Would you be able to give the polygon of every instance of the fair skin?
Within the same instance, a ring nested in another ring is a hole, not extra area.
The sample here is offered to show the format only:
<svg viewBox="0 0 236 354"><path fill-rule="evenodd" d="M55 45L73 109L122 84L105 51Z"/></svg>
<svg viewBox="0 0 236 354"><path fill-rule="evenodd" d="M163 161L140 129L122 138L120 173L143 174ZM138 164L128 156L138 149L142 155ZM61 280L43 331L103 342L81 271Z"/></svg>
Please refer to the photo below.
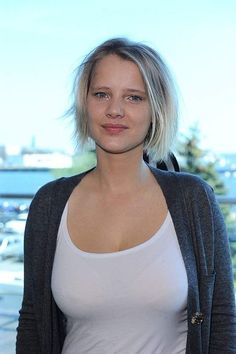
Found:
<svg viewBox="0 0 236 354"><path fill-rule="evenodd" d="M68 217L68 230L73 243L82 251L98 253L115 252L130 248L146 241L159 229L167 214L167 206L161 190L148 167L143 161L143 151L144 141L150 126L151 120L150 107L144 83L138 67L135 63L123 59L115 55L109 55L97 62L92 78L87 99L88 124L90 135L96 144L97 166L94 170L86 175L72 193L69 200Z"/></svg>

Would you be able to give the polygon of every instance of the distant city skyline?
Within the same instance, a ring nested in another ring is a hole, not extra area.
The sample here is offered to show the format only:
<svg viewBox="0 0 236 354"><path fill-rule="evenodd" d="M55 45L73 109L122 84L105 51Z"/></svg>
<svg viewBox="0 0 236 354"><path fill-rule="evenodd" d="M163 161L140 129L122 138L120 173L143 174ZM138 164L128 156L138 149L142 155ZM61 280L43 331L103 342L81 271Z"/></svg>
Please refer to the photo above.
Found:
<svg viewBox="0 0 236 354"><path fill-rule="evenodd" d="M44 0L31 2L27 0L12 0L7 2L0 1L0 44L1 48L0 67L0 93L1 97L0 112L1 125L0 134L0 145L15 146L30 146L34 137L36 146L45 148L72 151L74 146L72 138L73 128L70 118L62 118L70 103L70 93L73 81L73 70L90 50L107 38L118 36L126 36L132 39L144 42L158 50L167 62L176 80L179 89L180 103L180 132L185 133L193 123L198 122L202 138L202 146L215 152L236 152L235 136L236 124L236 107L235 103L236 83L236 2L232 0L201 0L197 1L179 0L168 1L148 0L140 6L137 2L121 0L117 2L102 3L95 0L86 3L75 0L48 1Z"/></svg>

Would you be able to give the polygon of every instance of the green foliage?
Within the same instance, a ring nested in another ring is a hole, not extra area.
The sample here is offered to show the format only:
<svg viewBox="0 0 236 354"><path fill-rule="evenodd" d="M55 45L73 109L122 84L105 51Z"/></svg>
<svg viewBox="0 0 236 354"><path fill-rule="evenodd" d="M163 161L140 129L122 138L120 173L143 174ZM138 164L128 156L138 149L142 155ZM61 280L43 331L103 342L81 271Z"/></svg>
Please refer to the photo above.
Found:
<svg viewBox="0 0 236 354"><path fill-rule="evenodd" d="M207 158L207 152L199 147L200 143L200 135L198 127L194 125L190 130L189 136L185 137L183 141L179 145L178 152L181 157L181 170L187 172L195 174L199 176L211 185L217 195L226 195L227 190L216 169L216 164L217 160L212 161L212 160Z"/></svg>
<svg viewBox="0 0 236 354"><path fill-rule="evenodd" d="M52 170L52 173L55 177L56 178L64 176L65 177L70 176L81 173L85 171L90 169L96 165L96 156L95 151L89 151L82 154L76 155L73 158L73 162L72 167L68 168L60 169L56 169Z"/></svg>
<svg viewBox="0 0 236 354"><path fill-rule="evenodd" d="M195 126L190 129L190 133L188 137L185 137L184 141L180 144L179 149L179 153L183 160L183 165L181 165L181 169L184 171L195 174L199 176L212 186L216 195L224 195L227 193L227 189L221 179L219 174L216 169L216 165L217 159L212 160L207 158L207 152L199 147L200 143L200 133L198 128ZM221 204L221 209L225 219L229 232L232 232L233 228L234 220L231 206L226 204Z"/></svg>
<svg viewBox="0 0 236 354"><path fill-rule="evenodd" d="M212 161L212 159L207 158L208 152L200 148L200 133L198 128L199 127L195 126L189 129L189 135L183 138L178 148L178 152L181 158L181 170L187 172L195 174L199 176L212 186L216 195L224 195L228 192L216 169L217 158ZM235 221L233 217L232 210L231 206L226 204L221 204L221 209L225 219L229 232L232 232L233 225Z"/></svg>

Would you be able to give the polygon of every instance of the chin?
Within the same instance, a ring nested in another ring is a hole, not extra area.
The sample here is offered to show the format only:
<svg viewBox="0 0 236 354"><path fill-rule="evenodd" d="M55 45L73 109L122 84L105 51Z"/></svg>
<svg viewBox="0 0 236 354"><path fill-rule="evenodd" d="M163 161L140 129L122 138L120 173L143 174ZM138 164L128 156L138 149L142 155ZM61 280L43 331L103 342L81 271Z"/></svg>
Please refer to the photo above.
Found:
<svg viewBox="0 0 236 354"><path fill-rule="evenodd" d="M116 144L100 144L96 143L97 149L101 150L107 153L116 155L120 154L124 154L135 150L140 150L141 154L143 154L143 142L137 144L122 146L120 143L118 147Z"/></svg>
<svg viewBox="0 0 236 354"><path fill-rule="evenodd" d="M110 154L119 154L124 153L128 150L127 149L123 149L120 147L116 147L97 145L98 148L103 151Z"/></svg>

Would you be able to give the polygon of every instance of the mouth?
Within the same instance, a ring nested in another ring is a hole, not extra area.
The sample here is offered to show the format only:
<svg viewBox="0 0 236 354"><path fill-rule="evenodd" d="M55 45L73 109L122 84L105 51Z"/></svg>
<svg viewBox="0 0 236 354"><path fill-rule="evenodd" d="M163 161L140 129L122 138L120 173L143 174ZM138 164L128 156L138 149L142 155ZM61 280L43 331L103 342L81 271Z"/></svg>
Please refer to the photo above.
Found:
<svg viewBox="0 0 236 354"><path fill-rule="evenodd" d="M107 124L103 124L102 126L107 132L112 133L118 133L122 132L127 129L128 129L128 127L124 125L120 124L116 124L106 123Z"/></svg>

